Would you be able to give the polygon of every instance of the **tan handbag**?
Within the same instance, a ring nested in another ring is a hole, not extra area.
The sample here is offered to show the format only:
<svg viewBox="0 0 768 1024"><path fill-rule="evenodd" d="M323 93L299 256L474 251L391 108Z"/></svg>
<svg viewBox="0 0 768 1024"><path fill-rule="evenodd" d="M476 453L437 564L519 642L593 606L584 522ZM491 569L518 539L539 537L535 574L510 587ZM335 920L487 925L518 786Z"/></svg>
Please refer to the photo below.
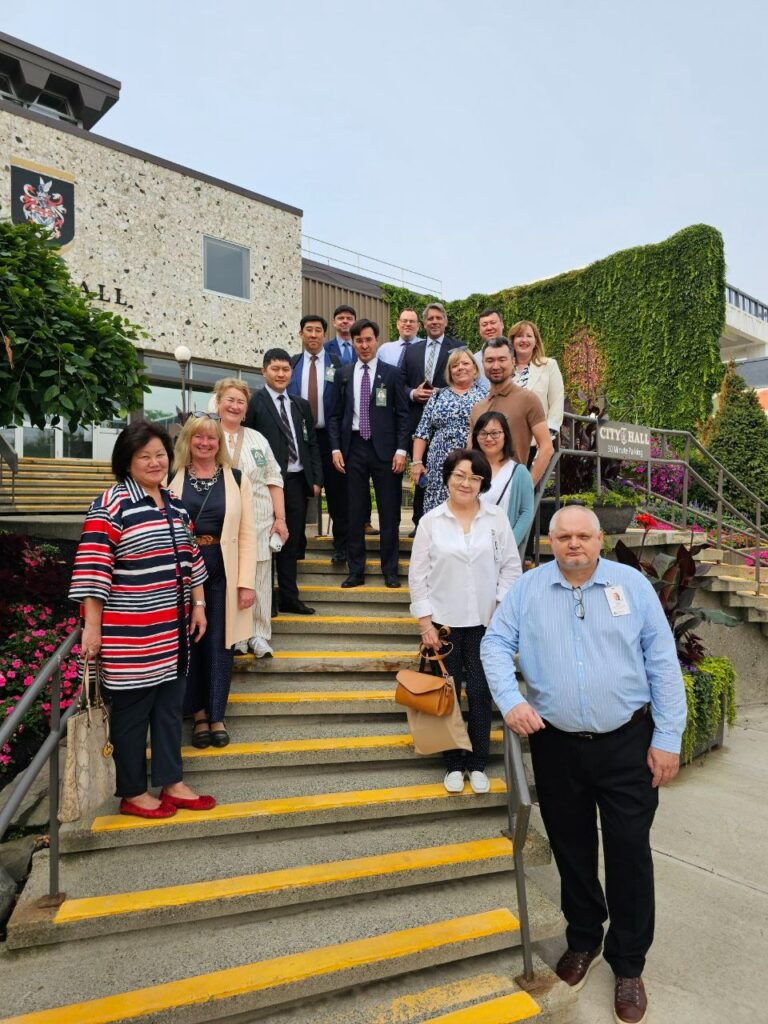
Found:
<svg viewBox="0 0 768 1024"><path fill-rule="evenodd" d="M67 751L60 796L59 822L68 822L82 819L92 813L115 793L115 767L112 755L113 747L110 741L109 714L101 693L100 665L85 656L82 669L82 685L79 698L79 709L67 720Z"/></svg>
<svg viewBox="0 0 768 1024"><path fill-rule="evenodd" d="M436 661L440 668L440 675L407 669L400 670L396 675L397 685L395 693L395 701L404 706L435 717L445 717L452 712L455 702L455 692L452 680L445 667L442 657L438 654L427 656L422 649L422 661Z"/></svg>

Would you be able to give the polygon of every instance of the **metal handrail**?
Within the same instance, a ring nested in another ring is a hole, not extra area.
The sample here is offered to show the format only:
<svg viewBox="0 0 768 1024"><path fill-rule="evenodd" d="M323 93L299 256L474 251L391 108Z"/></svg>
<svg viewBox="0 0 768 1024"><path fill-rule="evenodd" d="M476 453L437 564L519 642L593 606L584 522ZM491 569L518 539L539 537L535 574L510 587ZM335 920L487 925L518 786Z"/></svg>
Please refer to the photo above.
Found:
<svg viewBox="0 0 768 1024"><path fill-rule="evenodd" d="M508 828L501 831L512 841L519 920L525 978L530 981L533 976L533 965L530 927L524 869L523 852L527 838L532 802L524 767L519 737L505 725L503 742L507 797Z"/></svg>
<svg viewBox="0 0 768 1024"><path fill-rule="evenodd" d="M19 459L17 454L2 435L0 435L0 487L3 483L3 462L7 465L11 474L11 502L15 504L15 485Z"/></svg>
<svg viewBox="0 0 768 1024"><path fill-rule="evenodd" d="M7 830L18 808L45 764L49 761L49 898L58 902L60 898L59 885L59 744L66 732L66 723L77 707L76 699L62 715L60 709L62 663L71 653L74 646L80 640L81 628L77 625L43 667L10 714L0 726L0 747L16 732L28 710L51 682L51 709L50 732L19 780L14 791L0 814L0 842Z"/></svg>

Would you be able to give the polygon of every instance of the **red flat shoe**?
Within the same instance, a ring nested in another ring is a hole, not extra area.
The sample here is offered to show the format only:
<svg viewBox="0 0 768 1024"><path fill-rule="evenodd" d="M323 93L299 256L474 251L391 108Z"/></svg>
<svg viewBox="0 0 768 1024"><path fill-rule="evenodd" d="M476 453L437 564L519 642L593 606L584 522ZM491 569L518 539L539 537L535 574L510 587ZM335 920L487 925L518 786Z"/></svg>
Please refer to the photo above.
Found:
<svg viewBox="0 0 768 1024"><path fill-rule="evenodd" d="M161 800L160 806L156 808L146 808L136 804L124 798L120 801L120 813L145 818L155 819L172 817L176 812L176 807L165 800Z"/></svg>
<svg viewBox="0 0 768 1024"><path fill-rule="evenodd" d="M184 809L196 811L205 811L213 809L216 805L216 800L213 796L207 795L201 795L193 799L176 797L163 792L162 798L167 804L175 809Z"/></svg>

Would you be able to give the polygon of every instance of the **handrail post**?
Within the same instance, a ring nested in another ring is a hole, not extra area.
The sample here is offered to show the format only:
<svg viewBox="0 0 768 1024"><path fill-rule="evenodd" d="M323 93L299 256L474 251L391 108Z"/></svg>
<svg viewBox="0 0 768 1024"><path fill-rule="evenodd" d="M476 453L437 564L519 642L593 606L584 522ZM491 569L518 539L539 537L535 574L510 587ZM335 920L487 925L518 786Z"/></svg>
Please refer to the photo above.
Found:
<svg viewBox="0 0 768 1024"><path fill-rule="evenodd" d="M761 559L762 550L761 539L761 509L759 500L756 504L756 533L755 540L756 544L755 553L755 592L759 597L760 591L760 581Z"/></svg>
<svg viewBox="0 0 768 1024"><path fill-rule="evenodd" d="M59 895L60 889L59 864L59 822L58 818L59 804L59 748L57 744L51 752L49 760L49 895L53 900ZM51 681L51 705L50 728L52 733L58 733L61 727L61 713L60 709L61 691L61 658Z"/></svg>
<svg viewBox="0 0 768 1024"><path fill-rule="evenodd" d="M722 527L723 499L723 468L721 465L718 470L717 497L716 528L716 545L718 549L721 547Z"/></svg>
<svg viewBox="0 0 768 1024"><path fill-rule="evenodd" d="M685 466L684 471L682 503L683 505L683 520L682 524L683 528L687 527L688 519L688 497L689 481L690 459L690 435L687 434L686 437L684 455Z"/></svg>

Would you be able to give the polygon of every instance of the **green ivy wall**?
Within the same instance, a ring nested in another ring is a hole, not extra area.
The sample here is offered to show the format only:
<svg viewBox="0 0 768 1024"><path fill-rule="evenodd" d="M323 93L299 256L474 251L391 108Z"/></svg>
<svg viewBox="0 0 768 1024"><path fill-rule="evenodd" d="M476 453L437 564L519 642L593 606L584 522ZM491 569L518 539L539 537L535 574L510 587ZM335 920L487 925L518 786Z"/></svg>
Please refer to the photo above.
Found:
<svg viewBox="0 0 768 1024"><path fill-rule="evenodd" d="M478 349L477 316L488 305L501 309L507 328L518 319L531 319L540 327L547 353L562 362L563 346L576 330L586 327L594 334L607 362L606 388L611 418L660 427L690 429L710 412L712 395L718 390L723 374L718 345L725 318L725 265L722 235L709 225L692 225L660 243L620 251L587 267L546 280L489 294L473 294L464 299L445 302L449 317L448 333ZM390 337L398 337L395 323L399 310L407 306L422 310L430 298L396 286L381 285L390 306Z"/></svg>

